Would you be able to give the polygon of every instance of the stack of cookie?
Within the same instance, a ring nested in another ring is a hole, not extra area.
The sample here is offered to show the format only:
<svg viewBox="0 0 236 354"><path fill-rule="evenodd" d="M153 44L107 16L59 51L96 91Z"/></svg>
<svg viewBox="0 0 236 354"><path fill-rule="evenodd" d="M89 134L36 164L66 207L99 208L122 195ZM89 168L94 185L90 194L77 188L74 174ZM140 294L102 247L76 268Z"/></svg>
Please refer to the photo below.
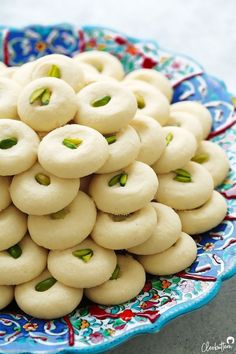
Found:
<svg viewBox="0 0 236 354"><path fill-rule="evenodd" d="M45 319L63 316L78 306L84 293L90 299L100 304L119 304L129 300L139 294L145 284L146 272L157 275L164 275L176 273L191 265L197 254L196 244L191 236L208 230L220 223L226 214L226 204L222 196L213 189L225 179L229 168L228 160L223 150L212 142L204 141L211 130L211 116L206 108L195 102L184 102L170 105L173 93L169 81L161 74L154 70L144 69L134 71L126 76L119 60L108 53L93 51L79 54L72 59L58 54L49 55L17 68L0 68L0 89L4 94L0 102L0 222L0 308L5 307L14 296L20 308L30 315Z"/></svg>

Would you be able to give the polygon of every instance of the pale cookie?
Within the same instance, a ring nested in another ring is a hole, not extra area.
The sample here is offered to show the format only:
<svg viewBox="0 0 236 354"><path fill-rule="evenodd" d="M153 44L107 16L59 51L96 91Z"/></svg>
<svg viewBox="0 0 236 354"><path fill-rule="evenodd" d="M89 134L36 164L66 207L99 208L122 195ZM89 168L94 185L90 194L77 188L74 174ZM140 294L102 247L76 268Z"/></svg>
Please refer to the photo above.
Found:
<svg viewBox="0 0 236 354"><path fill-rule="evenodd" d="M152 255L138 256L138 260L143 266L146 272L155 275L170 275L182 271L188 267L193 263L196 258L197 254L197 248L195 243L191 236L183 232L182 232L179 238L175 244L168 249L163 252Z"/></svg>
<svg viewBox="0 0 236 354"><path fill-rule="evenodd" d="M79 62L88 64L93 66L97 71L99 73L103 74L107 76L110 76L118 80L122 80L124 76L124 70L122 65L120 61L114 56L107 52L94 50L92 51L84 52L76 55L73 59Z"/></svg>
<svg viewBox="0 0 236 354"><path fill-rule="evenodd" d="M178 214L181 220L184 232L191 234L189 235L194 235L202 233L207 231L217 226L223 220L226 215L227 211L227 204L223 196L217 191L213 191L211 198L203 205L197 209L189 210L178 211Z"/></svg>
<svg viewBox="0 0 236 354"><path fill-rule="evenodd" d="M193 156L193 161L200 163L209 171L213 178L214 182L214 187L216 187L222 183L226 177L228 173L230 167L228 158L224 150L220 146L213 142L209 141L202 141L199 145L194 157Z"/></svg>
<svg viewBox="0 0 236 354"><path fill-rule="evenodd" d="M60 128L56 129L45 136L39 145L38 156L39 161L46 170L55 175L62 178L78 178L86 176L95 172L103 166L109 155L108 143L102 135L94 129L76 124L70 124Z"/></svg>
<svg viewBox="0 0 236 354"><path fill-rule="evenodd" d="M156 226L157 220L156 214L154 209L149 202L149 204L143 208L137 211L126 216L114 215L101 212L98 212L96 223L91 235L94 241L101 246L106 248L115 250L120 249L124 249L136 246L146 241L152 234Z"/></svg>
<svg viewBox="0 0 236 354"><path fill-rule="evenodd" d="M81 242L90 234L95 224L96 218L96 209L93 200L83 192L79 191L77 197L65 209L53 214L45 216L34 216L30 215L28 218L28 228L32 239L39 245L49 249L64 249L72 247Z"/></svg>
<svg viewBox="0 0 236 354"><path fill-rule="evenodd" d="M0 77L3 78L12 79L14 74L15 74L18 69L18 67L7 67L6 69L1 71L0 69Z"/></svg>
<svg viewBox="0 0 236 354"><path fill-rule="evenodd" d="M4 177L0 176L0 211L1 211L8 207L11 203L10 191L9 190L11 181L9 177Z"/></svg>
<svg viewBox="0 0 236 354"><path fill-rule="evenodd" d="M27 214L36 215L44 215L54 213L64 208L71 203L78 193L80 183L79 179L62 179L55 176L46 171L37 163L32 168L14 177L10 187L10 192L12 200L16 207Z"/></svg>
<svg viewBox="0 0 236 354"><path fill-rule="evenodd" d="M91 175L83 177L80 180L80 190L86 193L87 195L89 191L89 186L93 176L93 174L91 174Z"/></svg>
<svg viewBox="0 0 236 354"><path fill-rule="evenodd" d="M8 304L10 304L14 297L14 287L12 286L6 286L2 285L1 287L0 285L0 310L5 308Z"/></svg>
<svg viewBox="0 0 236 354"><path fill-rule="evenodd" d="M23 121L36 131L40 131L47 132L64 125L68 122L73 119L76 113L77 109L76 95L73 89L65 82L53 77L47 77L45 78L41 78L33 81L24 87L19 97L17 106L19 115L22 121Z"/></svg>
<svg viewBox="0 0 236 354"><path fill-rule="evenodd" d="M173 92L170 81L160 72L157 71L153 69L139 69L131 72L126 75L125 80L140 80L146 82L150 84L159 90L165 95L169 102L172 100Z"/></svg>
<svg viewBox="0 0 236 354"><path fill-rule="evenodd" d="M175 111L170 113L170 116L168 121L166 125L169 126L175 126L180 127L187 130L192 133L195 137L198 143L202 141L203 139L203 131L202 126L200 122L195 115L191 114L192 113Z"/></svg>
<svg viewBox="0 0 236 354"><path fill-rule="evenodd" d="M14 285L23 283L31 280L38 276L41 272L45 269L47 260L47 251L33 242L29 236L25 236L18 244L12 247L7 251L1 251L0 254L0 285Z"/></svg>
<svg viewBox="0 0 236 354"><path fill-rule="evenodd" d="M198 119L202 126L203 134L203 139L205 139L209 134L211 130L212 122L212 118L210 113L208 109L204 106L198 102L192 101L185 101L181 102L178 102L170 106L170 113L179 111L180 112L187 112L192 114L196 116L197 120Z"/></svg>
<svg viewBox="0 0 236 354"><path fill-rule="evenodd" d="M4 210L0 212L0 251L5 250L19 242L24 236L26 234L27 228L27 216L18 210L14 205L10 205L9 207Z"/></svg>
<svg viewBox="0 0 236 354"><path fill-rule="evenodd" d="M156 196L157 201L178 210L181 210L198 208L209 200L213 191L214 186L213 184L213 180L209 172L205 168L198 164L194 162L189 162L181 169L179 175L178 171L160 175L158 176L159 182L159 187ZM182 176L182 171L184 171L184 175L191 176L189 177Z"/></svg>
<svg viewBox="0 0 236 354"><path fill-rule="evenodd" d="M10 119L0 119L0 175L6 176L18 174L28 169L33 166L37 159L37 154L38 146L40 141L38 136L29 126L22 122Z"/></svg>
<svg viewBox="0 0 236 354"><path fill-rule="evenodd" d="M140 255L149 255L162 252L170 247L177 241L180 236L182 228L180 219L174 210L167 206L163 204L153 202L151 204L155 211L156 212L157 222L153 231L151 235L146 242L135 247L129 248L129 252Z"/></svg>
<svg viewBox="0 0 236 354"><path fill-rule="evenodd" d="M29 62L17 67L17 71L15 71L12 77L13 80L23 87L30 83L31 81L31 74L35 64L35 61L31 62Z"/></svg>
<svg viewBox="0 0 236 354"><path fill-rule="evenodd" d="M7 69L7 67L1 60L0 62L0 71L3 71Z"/></svg>
<svg viewBox="0 0 236 354"><path fill-rule="evenodd" d="M127 87L136 96L137 104L138 108L137 113L152 117L154 119L160 123L161 125L165 125L169 118L169 103L166 97L157 89L151 85L143 81L137 80L128 80L123 83L124 87Z"/></svg>
<svg viewBox="0 0 236 354"><path fill-rule="evenodd" d="M82 89L77 95L78 112L75 117L75 121L76 123L88 126L97 130L103 134L112 133L124 128L133 118L137 109L137 105L135 97L130 90L118 83L109 81L99 81L91 84Z"/></svg>
<svg viewBox="0 0 236 354"><path fill-rule="evenodd" d="M139 153L141 145L139 137L134 128L128 126L116 133L113 133L109 135L105 135L108 142L109 156L104 164L96 173L108 173L116 171L125 167L132 163L137 157Z"/></svg>
<svg viewBox="0 0 236 354"><path fill-rule="evenodd" d="M0 118L19 119L18 117L17 108L17 101L21 91L21 87L15 82L14 81L7 78L1 77L0 78Z"/></svg>
<svg viewBox="0 0 236 354"><path fill-rule="evenodd" d="M141 144L141 148L139 153L136 159L150 165L154 164L160 157L164 150L166 145L165 136L163 130L159 123L150 117L141 114L137 114L133 120L131 121L130 125L135 129L139 136Z"/></svg>
<svg viewBox="0 0 236 354"><path fill-rule="evenodd" d="M36 278L26 283L16 286L15 291L15 298L18 305L24 312L33 317L45 319L54 319L65 316L74 310L79 304L83 295L83 289L76 289L65 285L55 280L49 272L46 270Z"/></svg>
<svg viewBox="0 0 236 354"><path fill-rule="evenodd" d="M162 130L166 138L166 147L160 158L156 161L152 167L157 174L167 173L182 167L193 157L197 148L197 143L195 138L192 133L182 128L176 127L163 127Z"/></svg>
<svg viewBox="0 0 236 354"><path fill-rule="evenodd" d="M158 187L158 179L151 167L141 162L136 161L124 169L113 173L101 175L95 175L91 181L89 191L95 202L99 210L116 215L123 214L128 214L136 211L144 207L153 199Z"/></svg>
<svg viewBox="0 0 236 354"><path fill-rule="evenodd" d="M33 69L31 75L32 80L34 80L44 77L50 76L55 77L64 81L69 85L77 92L84 86L85 82L83 72L78 62L67 56L58 54L56 55L50 55L44 56L39 59L35 61L35 64Z"/></svg>
<svg viewBox="0 0 236 354"><path fill-rule="evenodd" d="M85 295L92 301L99 304L106 305L116 305L121 304L130 300L138 295L144 287L146 279L146 275L144 270L141 264L130 256L117 255L117 267L113 275L112 279L110 279L104 283L96 287L91 288L85 290Z"/></svg>
<svg viewBox="0 0 236 354"><path fill-rule="evenodd" d="M79 63L81 69L82 69L84 76L84 86L86 86L92 83L100 81L117 81L116 79L106 75L98 73L98 71L92 65L80 62Z"/></svg>
<svg viewBox="0 0 236 354"><path fill-rule="evenodd" d="M59 251L50 251L48 258L48 267L52 275L59 281L68 286L79 288L90 288L102 284L110 278L115 268L117 259L114 251L105 249L98 245L88 238L81 243L70 249Z"/></svg>

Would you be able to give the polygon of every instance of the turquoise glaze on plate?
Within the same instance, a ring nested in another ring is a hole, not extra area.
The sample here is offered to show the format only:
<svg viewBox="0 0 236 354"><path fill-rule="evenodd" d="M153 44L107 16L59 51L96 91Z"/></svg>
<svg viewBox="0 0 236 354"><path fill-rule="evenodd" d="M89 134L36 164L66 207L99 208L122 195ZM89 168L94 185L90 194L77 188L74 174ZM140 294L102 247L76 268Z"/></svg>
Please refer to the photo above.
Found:
<svg viewBox="0 0 236 354"><path fill-rule="evenodd" d="M107 51L117 56L122 62L126 72L141 68L153 68L163 73L170 79L174 89L173 102L184 100L196 100L201 102L211 111L213 118L213 130L209 137L224 148L230 160L231 168L226 180L218 189L227 199L229 213L221 224L209 232L196 237L198 249L198 258L190 268L173 276L163 277L149 277L141 294L124 305L107 307L85 302L73 313L63 318L51 321L39 320L23 314L13 305L0 313L0 353L54 353L58 352L95 353L107 350L138 334L156 332L174 318L207 304L218 293L222 281L232 277L236 272L236 157L236 129L235 100L222 82L208 75L200 65L186 56L160 48L155 41L135 39L110 29L96 26L85 26L78 29L66 24L54 26L32 26L20 29L0 28L0 59L10 66L19 65L49 53L60 53L68 55L94 49Z"/></svg>

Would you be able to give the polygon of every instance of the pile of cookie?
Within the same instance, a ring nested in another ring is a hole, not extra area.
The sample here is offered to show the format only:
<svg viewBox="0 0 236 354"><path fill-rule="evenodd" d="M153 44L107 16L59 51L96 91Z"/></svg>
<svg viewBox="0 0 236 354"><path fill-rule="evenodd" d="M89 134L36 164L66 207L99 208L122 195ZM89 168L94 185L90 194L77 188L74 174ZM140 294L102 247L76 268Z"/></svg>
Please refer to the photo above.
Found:
<svg viewBox="0 0 236 354"><path fill-rule="evenodd" d="M205 140L211 129L212 120L209 111L198 102L182 102L170 104L173 92L170 83L164 75L152 69L139 69L125 75L122 65L117 58L106 52L91 51L79 54L72 58L57 54L49 55L16 68L8 68L1 64L0 69L0 285L0 308L7 306L14 297L19 307L29 315L46 319L64 316L78 306L84 293L89 299L99 304L112 305L123 303L138 295L145 284L146 272L155 275L169 275L183 270L191 265L197 254L196 244L192 236L206 231L216 226L224 219L227 209L225 200L214 188L224 181L229 169L229 163L224 151L215 143Z"/></svg>

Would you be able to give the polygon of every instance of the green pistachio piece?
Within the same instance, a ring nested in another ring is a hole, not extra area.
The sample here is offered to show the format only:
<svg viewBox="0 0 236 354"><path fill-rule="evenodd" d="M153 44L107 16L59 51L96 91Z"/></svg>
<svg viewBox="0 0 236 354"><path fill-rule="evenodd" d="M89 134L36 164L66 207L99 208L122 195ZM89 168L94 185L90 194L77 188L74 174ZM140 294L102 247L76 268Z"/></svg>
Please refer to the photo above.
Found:
<svg viewBox="0 0 236 354"><path fill-rule="evenodd" d="M109 180L108 185L110 187L114 186L115 185L120 182L120 179L122 175L122 173L118 174L114 176Z"/></svg>
<svg viewBox="0 0 236 354"><path fill-rule="evenodd" d="M115 143L117 140L116 136L114 135L110 136L105 137L105 138L107 141L109 145Z"/></svg>
<svg viewBox="0 0 236 354"><path fill-rule="evenodd" d="M203 153L201 154L195 155L191 160L197 163L201 164L207 162L209 159L209 154L205 153Z"/></svg>
<svg viewBox="0 0 236 354"><path fill-rule="evenodd" d="M178 169L174 171L177 175L184 177L186 177L191 178L191 174L187 171L183 169Z"/></svg>
<svg viewBox="0 0 236 354"><path fill-rule="evenodd" d="M90 249L81 249L79 250L73 251L72 253L75 257L79 258L85 262L86 263L90 260L93 255L93 251Z"/></svg>
<svg viewBox="0 0 236 354"><path fill-rule="evenodd" d="M142 96L137 93L135 93L135 96L137 101L137 105L139 109L143 109L145 106L145 101L143 97L144 96Z"/></svg>
<svg viewBox="0 0 236 354"><path fill-rule="evenodd" d="M169 144L173 139L173 132L172 134L171 132L167 134L165 140L166 138L166 146L170 145Z"/></svg>
<svg viewBox="0 0 236 354"><path fill-rule="evenodd" d="M126 185L128 178L128 174L127 173L123 173L120 178L120 182L119 180L120 184L120 186L124 187Z"/></svg>
<svg viewBox="0 0 236 354"><path fill-rule="evenodd" d="M100 107L105 105L108 104L111 99L111 96L104 96L103 98L93 101L92 104L93 107Z"/></svg>
<svg viewBox="0 0 236 354"><path fill-rule="evenodd" d="M191 178L178 175L177 174L174 178L174 180L180 182L187 183L191 182Z"/></svg>
<svg viewBox="0 0 236 354"><path fill-rule="evenodd" d="M79 146L80 145L82 144L83 140L75 138L65 138L62 143L67 147L71 149L77 149Z"/></svg>
<svg viewBox="0 0 236 354"><path fill-rule="evenodd" d="M68 216L69 210L65 208L55 213L50 214L50 218L54 220L58 220L63 219L66 217L67 214Z"/></svg>
<svg viewBox="0 0 236 354"><path fill-rule="evenodd" d="M45 88L39 88L34 91L32 93L29 99L30 104L32 104L37 100L41 99L41 97L45 91L47 89Z"/></svg>
<svg viewBox="0 0 236 354"><path fill-rule="evenodd" d="M48 278L40 282L35 286L35 290L39 292L43 292L48 290L58 281L55 278L51 277Z"/></svg>
<svg viewBox="0 0 236 354"><path fill-rule="evenodd" d="M17 138L13 137L9 137L11 138L7 138L0 141L0 149L8 149L12 147L17 144L18 141Z"/></svg>
<svg viewBox="0 0 236 354"><path fill-rule="evenodd" d="M50 185L51 181L50 182L50 177L44 174L40 173L39 173L35 176L35 180L40 184L46 186Z"/></svg>
<svg viewBox="0 0 236 354"><path fill-rule="evenodd" d="M119 265L117 264L115 269L114 272L113 271L111 278L110 276L110 280L114 280L118 278L119 277L120 269Z"/></svg>
<svg viewBox="0 0 236 354"><path fill-rule="evenodd" d="M7 251L11 257L15 258L15 259L19 258L22 254L22 250L20 246L19 245L15 245L11 247L7 250Z"/></svg>
<svg viewBox="0 0 236 354"><path fill-rule="evenodd" d="M57 65L53 64L51 67L51 68L48 74L49 77L61 78L61 73L60 69Z"/></svg>
<svg viewBox="0 0 236 354"><path fill-rule="evenodd" d="M41 97L41 101L42 105L48 105L50 101L51 95L52 94L50 90L49 89L45 89L45 90L42 95Z"/></svg>

